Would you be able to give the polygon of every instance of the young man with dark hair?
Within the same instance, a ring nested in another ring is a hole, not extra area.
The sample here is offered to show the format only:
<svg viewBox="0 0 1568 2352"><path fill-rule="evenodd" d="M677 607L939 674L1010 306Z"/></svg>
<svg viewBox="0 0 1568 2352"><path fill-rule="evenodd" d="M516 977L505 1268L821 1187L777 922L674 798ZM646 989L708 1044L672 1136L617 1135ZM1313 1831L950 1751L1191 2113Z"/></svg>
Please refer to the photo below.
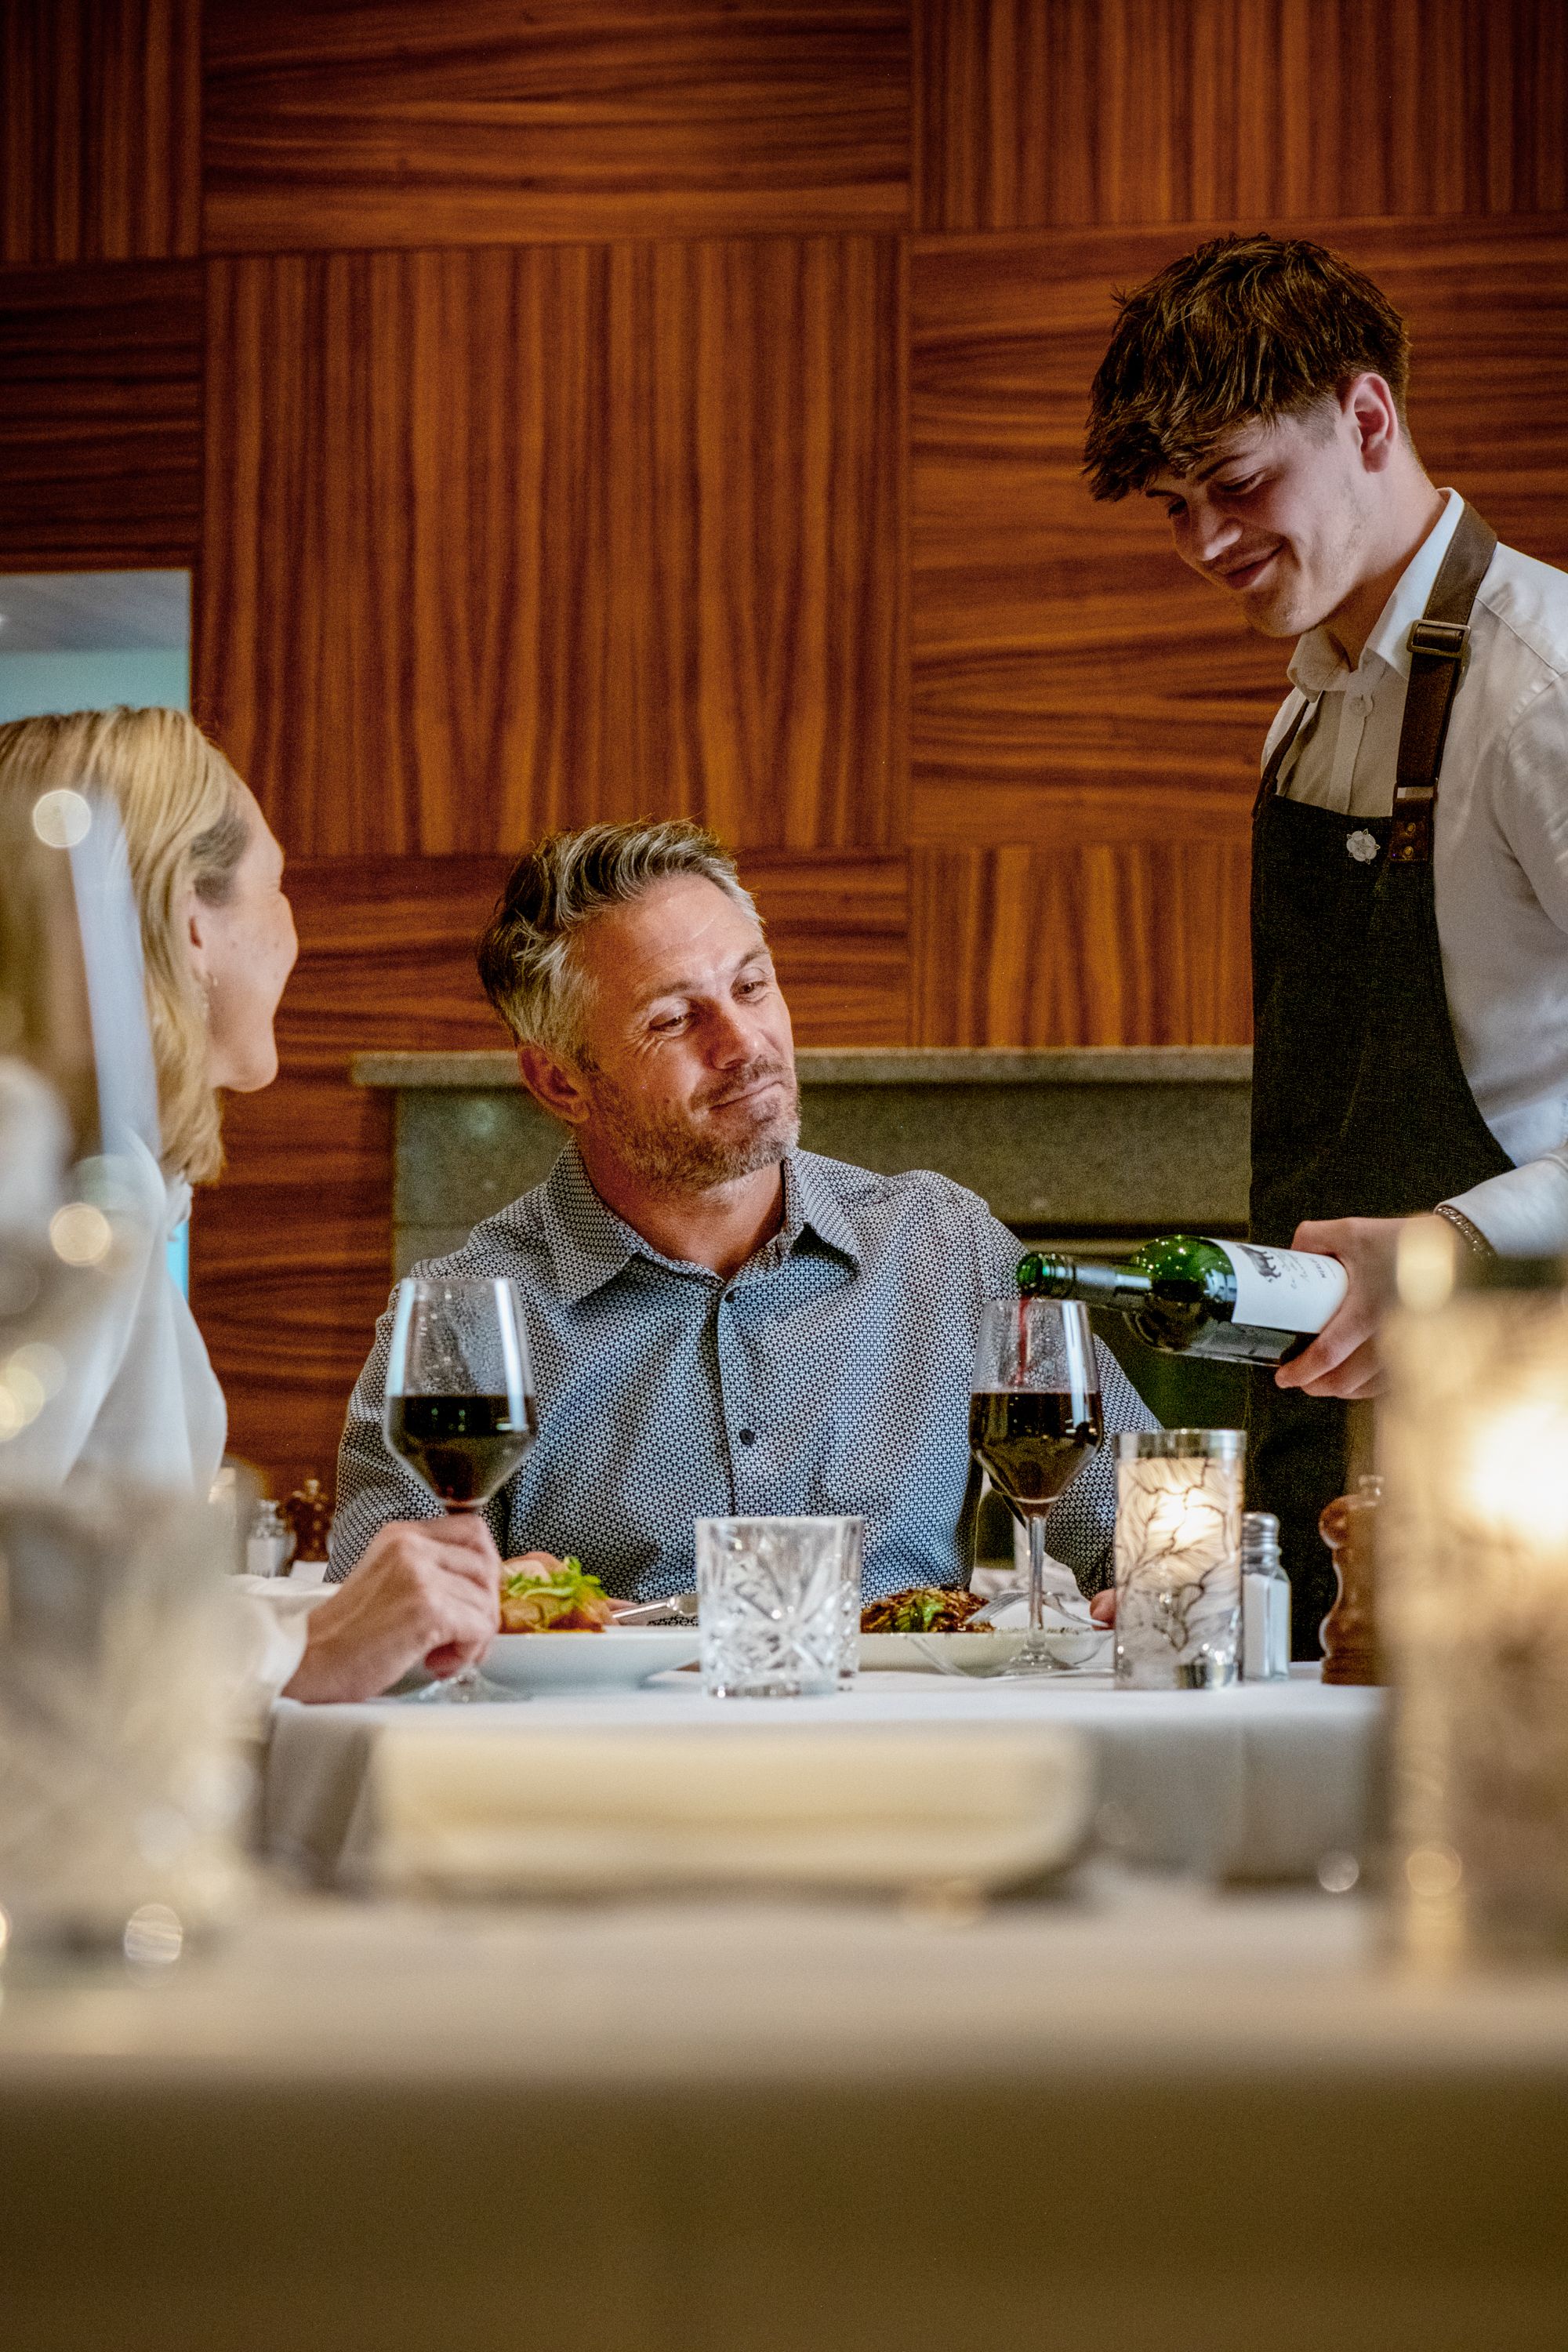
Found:
<svg viewBox="0 0 1568 2352"><path fill-rule="evenodd" d="M1410 347L1402 320L1375 285L1321 247L1263 236L1214 239L1127 297L1093 388L1085 467L1097 499L1143 493L1165 506L1177 551L1266 635L1295 638L1290 692L1267 738L1255 815L1252 906L1255 1032L1251 1213L1255 1236L1339 1256L1352 1276L1347 1299L1315 1342L1255 1394L1253 1477L1258 1505L1279 1511L1297 1590L1297 1651L1314 1654L1328 1573L1315 1517L1346 1476L1345 1405L1376 1391L1374 1333L1401 1220L1436 1208L1478 1252L1539 1253L1568 1246L1568 574L1498 544L1475 510L1426 476L1405 422Z"/></svg>

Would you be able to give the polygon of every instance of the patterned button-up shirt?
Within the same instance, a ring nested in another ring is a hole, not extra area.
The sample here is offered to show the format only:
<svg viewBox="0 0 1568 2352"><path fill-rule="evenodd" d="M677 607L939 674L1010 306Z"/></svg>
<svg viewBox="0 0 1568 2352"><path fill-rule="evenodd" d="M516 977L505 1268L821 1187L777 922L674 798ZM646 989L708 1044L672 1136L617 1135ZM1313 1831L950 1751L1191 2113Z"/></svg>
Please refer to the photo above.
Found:
<svg viewBox="0 0 1568 2352"><path fill-rule="evenodd" d="M578 1556L614 1595L652 1601L694 1583L694 1521L702 1517L860 1514L867 1519L866 1592L963 1581L971 1373L982 1302L1012 1295L1020 1244L978 1197L934 1172L881 1175L803 1151L785 1160L782 1229L733 1276L665 1257L602 1202L571 1145L544 1182L478 1227L459 1252L416 1270L431 1275L513 1277L523 1300L541 1421L537 1444L488 1512L503 1557L531 1549ZM382 1426L390 1312L353 1394L339 1461L331 1573L345 1576L383 1523L437 1514L430 1494L385 1444ZM1081 1472L1047 1520L1047 1549L1074 1567L1088 1591L1107 1581L1114 1502L1113 1471L1103 1450ZM1107 1430L1153 1425L1146 1409L1103 1347L1099 1364Z"/></svg>

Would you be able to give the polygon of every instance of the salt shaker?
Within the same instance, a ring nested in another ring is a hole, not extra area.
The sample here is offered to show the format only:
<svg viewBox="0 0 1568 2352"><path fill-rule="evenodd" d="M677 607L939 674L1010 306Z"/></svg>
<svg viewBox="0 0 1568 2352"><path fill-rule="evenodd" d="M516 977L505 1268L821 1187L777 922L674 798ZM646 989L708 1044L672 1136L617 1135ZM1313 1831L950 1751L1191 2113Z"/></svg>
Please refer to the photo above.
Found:
<svg viewBox="0 0 1568 2352"><path fill-rule="evenodd" d="M1266 1511L1243 1514L1241 1528L1243 1678L1251 1682L1288 1679L1290 1659L1291 1588L1280 1562L1278 1517Z"/></svg>
<svg viewBox="0 0 1568 2352"><path fill-rule="evenodd" d="M277 1503L268 1498L257 1502L248 1530L246 1547L246 1568L248 1574L268 1578L284 1575L294 1552L296 1540L292 1528L287 1524Z"/></svg>

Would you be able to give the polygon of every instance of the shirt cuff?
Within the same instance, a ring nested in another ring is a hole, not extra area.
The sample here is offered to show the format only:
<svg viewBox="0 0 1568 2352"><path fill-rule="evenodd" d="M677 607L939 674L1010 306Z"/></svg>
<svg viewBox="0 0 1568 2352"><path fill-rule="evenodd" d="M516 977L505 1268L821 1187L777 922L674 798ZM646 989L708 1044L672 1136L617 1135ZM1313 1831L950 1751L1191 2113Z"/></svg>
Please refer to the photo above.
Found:
<svg viewBox="0 0 1568 2352"><path fill-rule="evenodd" d="M1446 1202L1469 1219L1500 1255L1517 1256L1555 1255L1568 1253L1568 1151L1566 1148L1489 1180Z"/></svg>
<svg viewBox="0 0 1568 2352"><path fill-rule="evenodd" d="M300 1664L306 1646L310 1605L300 1591L262 1595L253 1589L258 1580L235 1580L249 1589L235 1593L237 1671L232 1699L235 1714L248 1726L259 1725ZM310 1589L319 1597L321 1589Z"/></svg>

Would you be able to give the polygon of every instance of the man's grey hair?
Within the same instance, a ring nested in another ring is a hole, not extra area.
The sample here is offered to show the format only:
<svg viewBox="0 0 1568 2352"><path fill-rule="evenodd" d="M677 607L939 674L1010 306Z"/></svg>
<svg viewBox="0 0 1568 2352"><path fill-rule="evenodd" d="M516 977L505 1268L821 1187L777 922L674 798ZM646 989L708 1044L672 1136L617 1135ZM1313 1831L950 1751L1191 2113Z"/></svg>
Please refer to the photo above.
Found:
<svg viewBox="0 0 1568 2352"><path fill-rule="evenodd" d="M576 1055L582 1005L582 974L572 950L584 925L615 907L629 904L659 881L687 875L709 880L762 927L753 900L741 883L733 859L715 835L688 820L643 820L620 824L603 823L543 837L515 866L478 949L479 970L487 995L520 1043L533 1044L568 1061Z"/></svg>

